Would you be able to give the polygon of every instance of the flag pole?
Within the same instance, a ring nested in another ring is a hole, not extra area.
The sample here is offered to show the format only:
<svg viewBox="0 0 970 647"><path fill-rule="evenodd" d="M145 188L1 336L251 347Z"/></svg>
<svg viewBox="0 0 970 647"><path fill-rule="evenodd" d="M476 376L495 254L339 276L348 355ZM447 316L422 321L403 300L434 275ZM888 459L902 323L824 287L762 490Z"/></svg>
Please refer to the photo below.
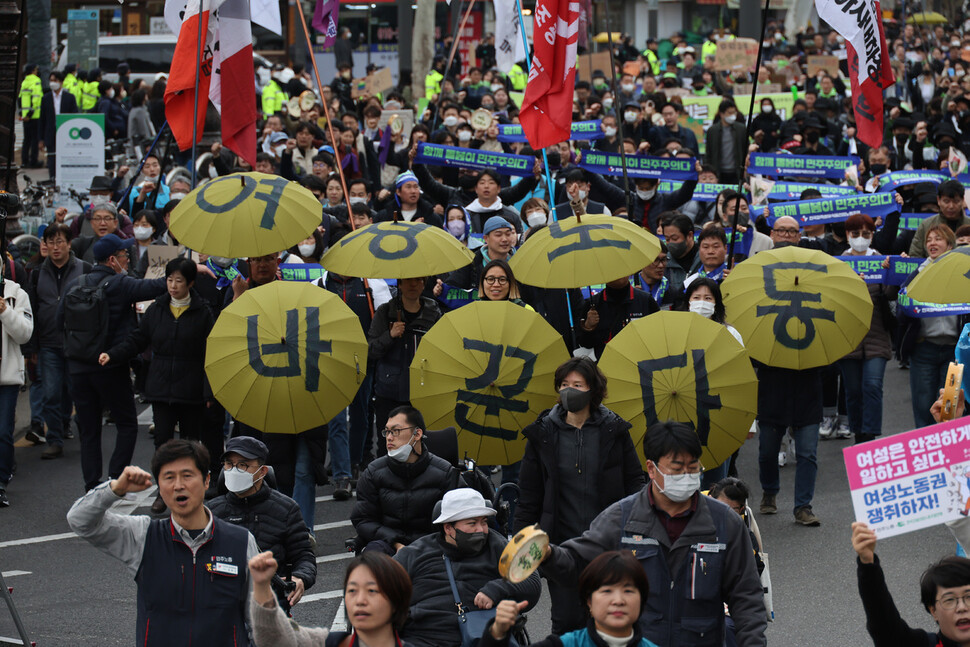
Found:
<svg viewBox="0 0 970 647"><path fill-rule="evenodd" d="M547 153L544 146L542 152L544 171L550 200L549 205L553 221L558 221L555 201L554 186L549 167ZM528 44L528 40L525 31L525 23L520 0L514 0L519 17L519 31L523 41L527 65L531 72L531 57ZM567 310L570 332L573 348L577 346L574 320L569 289L565 290Z"/></svg>
<svg viewBox="0 0 970 647"><path fill-rule="evenodd" d="M205 0L199 0L196 67L194 93L192 144L190 155L191 165L190 169L191 173L192 187L195 188L197 179L196 166L197 143L198 133L198 123L199 90L201 71L202 50L203 38L203 17ZM206 97L206 107L208 103L208 97Z"/></svg>
<svg viewBox="0 0 970 647"><path fill-rule="evenodd" d="M140 174L148 156L153 153L162 135L168 127L168 123L166 120L159 130L149 148L143 156L136 172L133 176L123 194L116 204L119 208L123 208L125 201L130 193L135 181Z"/></svg>
<svg viewBox="0 0 970 647"><path fill-rule="evenodd" d="M760 71L763 55L765 32L768 15L770 0L765 0L764 8L762 13L761 36L758 43L758 51L749 107L746 123L746 133L751 130ZM737 197L735 199L735 211L732 226L732 233L729 248L727 263L727 268L731 269L734 264L734 254L735 242L738 236L738 225L741 196L743 188L745 169L741 168L739 174ZM754 226L749 217L748 227Z"/></svg>
<svg viewBox="0 0 970 647"><path fill-rule="evenodd" d="M609 0L603 0L604 4L604 16L609 46L609 53L611 72L610 76L614 100L614 110L616 107L616 101L619 95L617 91L616 68L614 56L614 44L609 17ZM625 202L627 210L627 218L629 219L633 216L633 212L627 167L626 155L623 149L623 137L621 136L619 153L622 166L622 175L624 184ZM621 106L617 115L623 115L623 106ZM622 133L622 124L619 131ZM621 122L618 118L616 122Z"/></svg>
<svg viewBox="0 0 970 647"><path fill-rule="evenodd" d="M323 89L316 60L314 55L307 25L302 5L302 0L297 0L296 4L300 15L300 19L314 73L321 102L323 106L330 138L334 148L336 168L342 187L348 217L352 230L356 230L349 200L349 193L343 166L339 157L339 145L335 138L328 104L323 95ZM367 298L369 310L373 318L375 310L372 294L368 281L364 277L363 281Z"/></svg>
<svg viewBox="0 0 970 647"><path fill-rule="evenodd" d="M444 76L442 82L448 77L452 63L457 52L461 34L466 24L471 12L475 5L475 1L471 0L468 5L467 9L463 15L460 22L446 63ZM435 113L432 118L432 124L431 131L434 132L436 128L441 106L443 103L443 92L439 91L439 95L436 107Z"/></svg>

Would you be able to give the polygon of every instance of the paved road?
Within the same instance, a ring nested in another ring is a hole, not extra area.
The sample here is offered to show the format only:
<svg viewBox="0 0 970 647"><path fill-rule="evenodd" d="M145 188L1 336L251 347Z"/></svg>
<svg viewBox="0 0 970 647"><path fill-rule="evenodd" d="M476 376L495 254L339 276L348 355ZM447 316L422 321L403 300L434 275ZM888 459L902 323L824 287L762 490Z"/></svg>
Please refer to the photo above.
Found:
<svg viewBox="0 0 970 647"><path fill-rule="evenodd" d="M62 647L131 645L134 637L135 587L120 563L71 536L64 516L74 499L82 494L77 440L68 442L65 459L51 462L40 460L40 448L18 448L19 470L9 489L12 506L0 512L0 568L5 574L30 635L41 647ZM769 644L819 647L870 644L864 628L864 618L856 591L854 565L848 529L852 516L841 452L847 441L822 442L815 510L824 522L820 528L796 527L790 513L794 467L782 469L783 490L779 497L780 515L758 518L768 551L775 592L776 619L768 631ZM330 487L318 488L317 516L319 580L293 612L299 623L330 626L337 614L346 555L342 541L353 534L348 519L352 504L332 501ZM918 604L918 577L926 566L955 548L947 530L937 528L888 540L878 547L903 616L912 624L930 628L932 621ZM887 371L885 432L907 431L912 420L909 401L908 374L892 365ZM752 441L741 450L740 472L755 492L755 508L761 492L757 484L757 445ZM545 636L549 626L546 598L529 617L533 637ZM148 466L152 444L145 427L134 458L139 465ZM11 636L14 632L6 611L0 605L0 636ZM113 443L113 427L106 428L105 447ZM150 496L133 513L147 513Z"/></svg>

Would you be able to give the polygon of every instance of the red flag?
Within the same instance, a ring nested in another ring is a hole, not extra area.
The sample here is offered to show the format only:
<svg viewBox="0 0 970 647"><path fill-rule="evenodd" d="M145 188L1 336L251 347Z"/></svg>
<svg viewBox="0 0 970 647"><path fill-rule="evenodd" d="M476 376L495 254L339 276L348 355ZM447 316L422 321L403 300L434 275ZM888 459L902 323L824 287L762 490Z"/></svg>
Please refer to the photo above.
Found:
<svg viewBox="0 0 970 647"><path fill-rule="evenodd" d="M579 0L538 0L534 12L534 50L528 82L519 119L525 136L535 151L569 139L571 132L573 97L576 70L577 46L581 6Z"/></svg>
<svg viewBox="0 0 970 647"><path fill-rule="evenodd" d="M254 167L256 160L256 103L253 69L252 32L249 0L225 0L220 3L216 21L216 33L214 65L215 73L212 77L209 94L209 98L220 113L222 143Z"/></svg>
<svg viewBox="0 0 970 647"><path fill-rule="evenodd" d="M185 6L165 94L165 109L166 117L180 150L187 150L192 146L193 116L197 112L197 142L202 137L208 101L213 59L210 33L210 7L200 15L200 0L189 0ZM195 93L196 69L199 53L198 47L200 22L202 33L202 53L197 97Z"/></svg>
<svg viewBox="0 0 970 647"><path fill-rule="evenodd" d="M879 0L815 0L818 15L845 38L853 105L859 139L871 147L880 147L883 141L884 113L883 91L895 82L890 64L887 44L884 34L881 9Z"/></svg>

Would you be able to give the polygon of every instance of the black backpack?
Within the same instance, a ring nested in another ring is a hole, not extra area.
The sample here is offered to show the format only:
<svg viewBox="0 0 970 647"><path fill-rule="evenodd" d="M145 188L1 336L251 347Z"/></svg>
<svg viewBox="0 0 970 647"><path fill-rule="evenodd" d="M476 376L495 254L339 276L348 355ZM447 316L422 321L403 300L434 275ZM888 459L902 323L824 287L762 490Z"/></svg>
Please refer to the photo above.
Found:
<svg viewBox="0 0 970 647"><path fill-rule="evenodd" d="M80 278L77 284L64 295L64 353L68 359L97 365L99 355L107 349L109 317L109 306L107 298L106 289L113 277L109 277L100 283L90 280L95 277L88 275Z"/></svg>

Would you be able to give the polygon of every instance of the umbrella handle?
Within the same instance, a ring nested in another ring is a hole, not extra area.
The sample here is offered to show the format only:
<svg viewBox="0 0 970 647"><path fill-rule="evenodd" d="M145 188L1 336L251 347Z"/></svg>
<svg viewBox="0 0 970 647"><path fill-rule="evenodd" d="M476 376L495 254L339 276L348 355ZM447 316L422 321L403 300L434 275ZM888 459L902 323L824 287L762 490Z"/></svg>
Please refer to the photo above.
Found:
<svg viewBox="0 0 970 647"><path fill-rule="evenodd" d="M354 355L355 360L356 378L356 382L359 386L361 383L361 373L360 368L359 357L356 352Z"/></svg>
<svg viewBox="0 0 970 647"><path fill-rule="evenodd" d="M425 386L424 373L425 365L427 361L426 358L422 358L420 364L420 386Z"/></svg>

